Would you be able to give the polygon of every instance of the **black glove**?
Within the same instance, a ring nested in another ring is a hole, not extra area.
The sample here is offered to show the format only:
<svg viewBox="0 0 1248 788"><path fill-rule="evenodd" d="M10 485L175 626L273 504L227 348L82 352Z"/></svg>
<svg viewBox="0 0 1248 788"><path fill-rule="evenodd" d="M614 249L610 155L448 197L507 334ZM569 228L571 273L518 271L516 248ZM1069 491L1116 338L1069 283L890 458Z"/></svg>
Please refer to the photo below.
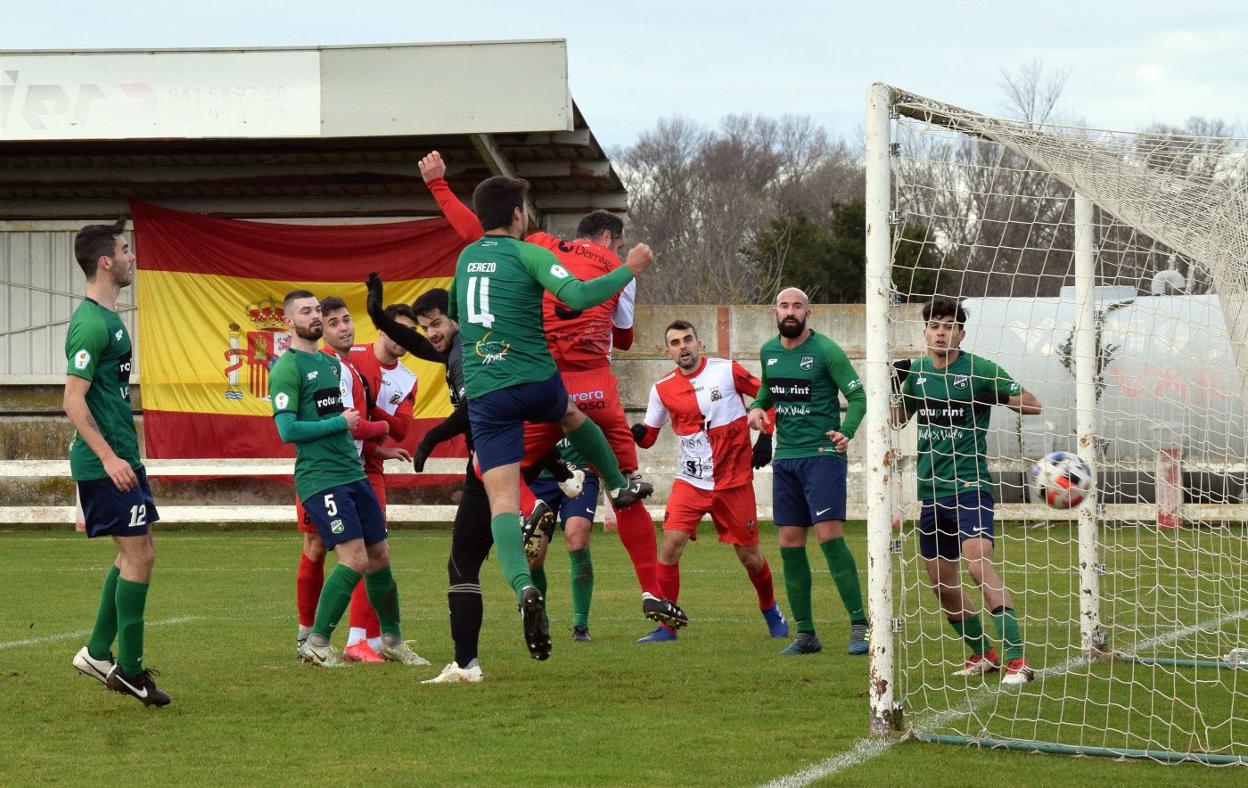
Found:
<svg viewBox="0 0 1248 788"><path fill-rule="evenodd" d="M383 283L377 272L370 272L368 276L367 283L368 296L367 299L367 311L371 313L375 311L379 312L383 309L384 295Z"/></svg>
<svg viewBox="0 0 1248 788"><path fill-rule="evenodd" d="M418 473L423 472L425 464L435 445L426 435L418 444L413 458L414 470Z"/></svg>
<svg viewBox="0 0 1248 788"><path fill-rule="evenodd" d="M631 432L634 442L640 446L642 441L648 433L648 431L645 425L641 423L631 425Z"/></svg>
<svg viewBox="0 0 1248 788"><path fill-rule="evenodd" d="M892 362L892 377L893 393L900 394L902 386L908 376L912 363L912 359L900 359Z"/></svg>
<svg viewBox="0 0 1248 788"><path fill-rule="evenodd" d="M772 456L772 438L771 434L761 432L753 446L751 461L752 466L755 470L760 469L766 466L771 462Z"/></svg>

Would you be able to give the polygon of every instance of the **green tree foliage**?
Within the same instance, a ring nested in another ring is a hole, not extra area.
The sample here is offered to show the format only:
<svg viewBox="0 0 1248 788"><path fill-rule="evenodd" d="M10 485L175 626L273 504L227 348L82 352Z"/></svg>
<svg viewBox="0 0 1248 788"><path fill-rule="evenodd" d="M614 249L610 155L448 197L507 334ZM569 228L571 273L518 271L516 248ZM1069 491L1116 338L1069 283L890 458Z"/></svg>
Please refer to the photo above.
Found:
<svg viewBox="0 0 1248 788"><path fill-rule="evenodd" d="M777 218L754 242L743 249L744 256L761 270L782 270L783 285L800 287L817 303L861 303L865 294L865 207L860 199L834 204L829 215L822 220L814 220L801 213L791 218ZM893 263L893 282L901 300L921 300L935 292L941 256L938 246L926 239L922 229L913 225L902 228Z"/></svg>

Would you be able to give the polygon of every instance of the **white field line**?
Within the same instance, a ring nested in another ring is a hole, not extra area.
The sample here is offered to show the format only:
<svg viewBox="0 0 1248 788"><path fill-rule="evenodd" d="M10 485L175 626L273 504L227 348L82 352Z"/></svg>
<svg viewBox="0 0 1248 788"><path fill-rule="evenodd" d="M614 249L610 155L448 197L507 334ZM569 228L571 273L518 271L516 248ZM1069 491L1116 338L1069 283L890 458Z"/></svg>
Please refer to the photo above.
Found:
<svg viewBox="0 0 1248 788"><path fill-rule="evenodd" d="M868 761L882 754L901 740L897 738L862 738L849 749L795 773L778 778L766 784L763 788L796 788L807 785ZM971 697L965 707L943 711L916 725L915 732L926 733L939 729L974 713L1003 691L999 685L988 685ZM1203 630L1216 630L1229 623L1248 617L1248 608L1219 617L1208 623L1199 623L1142 641L1135 645L1131 653L1136 654L1177 641ZM1038 681L1047 677L1058 677L1090 662L1087 658L1080 656L1065 661L1054 666L1036 671Z"/></svg>
<svg viewBox="0 0 1248 788"><path fill-rule="evenodd" d="M78 630L54 635L4 642L0 642L0 650L70 640L90 635L92 630ZM201 616L180 616L167 619L145 622L145 626L159 626L179 624L201 619Z"/></svg>

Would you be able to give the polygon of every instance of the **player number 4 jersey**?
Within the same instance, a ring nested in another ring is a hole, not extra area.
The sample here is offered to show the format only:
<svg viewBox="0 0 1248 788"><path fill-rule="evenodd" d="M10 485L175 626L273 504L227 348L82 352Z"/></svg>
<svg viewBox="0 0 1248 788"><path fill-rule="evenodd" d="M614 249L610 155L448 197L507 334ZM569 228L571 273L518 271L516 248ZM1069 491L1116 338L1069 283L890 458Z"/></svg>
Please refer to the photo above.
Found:
<svg viewBox="0 0 1248 788"><path fill-rule="evenodd" d="M677 478L703 490L727 489L752 483L750 434L742 395L753 396L759 391L760 381L737 362L718 358L704 358L698 369L689 377L676 369L655 383L651 390L644 424L655 432L670 420L674 431L682 442Z"/></svg>

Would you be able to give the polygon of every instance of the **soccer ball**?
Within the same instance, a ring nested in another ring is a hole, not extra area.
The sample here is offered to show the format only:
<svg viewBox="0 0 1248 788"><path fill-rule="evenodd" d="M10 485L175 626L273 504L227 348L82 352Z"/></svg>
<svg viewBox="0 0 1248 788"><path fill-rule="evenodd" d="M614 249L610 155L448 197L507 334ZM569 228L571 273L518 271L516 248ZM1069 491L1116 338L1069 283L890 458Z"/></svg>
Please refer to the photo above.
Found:
<svg viewBox="0 0 1248 788"><path fill-rule="evenodd" d="M1077 455L1058 451L1047 455L1035 463L1031 472L1033 492L1037 498L1053 508L1063 510L1077 507L1088 497L1093 485L1093 471L1089 464Z"/></svg>

